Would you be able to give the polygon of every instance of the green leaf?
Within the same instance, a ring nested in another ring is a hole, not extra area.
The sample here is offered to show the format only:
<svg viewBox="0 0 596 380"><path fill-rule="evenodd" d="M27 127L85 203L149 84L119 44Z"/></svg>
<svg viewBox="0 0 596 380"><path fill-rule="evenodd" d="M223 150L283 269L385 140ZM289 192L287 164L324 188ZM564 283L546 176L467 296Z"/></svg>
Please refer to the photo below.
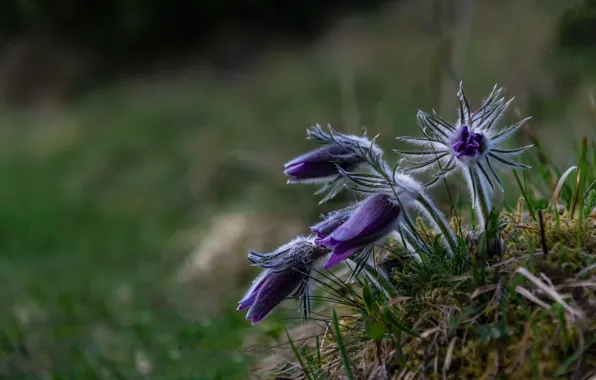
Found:
<svg viewBox="0 0 596 380"><path fill-rule="evenodd" d="M383 337L385 333L385 327L383 324L375 323L369 319L369 320L366 321L365 325L365 329L368 336L374 341L380 341Z"/></svg>
<svg viewBox="0 0 596 380"><path fill-rule="evenodd" d="M376 308L375 304L376 304L371 292L370 287L368 283L364 283L363 287L362 288L362 295L365 307L369 315L373 315L373 312Z"/></svg>

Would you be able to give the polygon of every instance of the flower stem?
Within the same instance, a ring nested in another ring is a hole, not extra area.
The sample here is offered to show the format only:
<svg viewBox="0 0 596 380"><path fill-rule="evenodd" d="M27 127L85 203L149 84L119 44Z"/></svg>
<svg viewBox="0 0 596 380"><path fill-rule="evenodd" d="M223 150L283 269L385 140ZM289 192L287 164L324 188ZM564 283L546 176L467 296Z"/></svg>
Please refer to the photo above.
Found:
<svg viewBox="0 0 596 380"><path fill-rule="evenodd" d="M416 199L426 212L426 215L431 223L435 225L441 233L444 240L446 241L448 250L451 255L457 250L457 243L453 232L447 221L434 204L433 202L422 194L419 194Z"/></svg>
<svg viewBox="0 0 596 380"><path fill-rule="evenodd" d="M475 200L474 205L476 209L476 213L479 219L480 228L484 230L486 224L489 219L490 214L491 210L491 206L488 192L486 182L481 178L480 174L476 168L470 168L469 172L472 183L472 188L474 192L473 196Z"/></svg>

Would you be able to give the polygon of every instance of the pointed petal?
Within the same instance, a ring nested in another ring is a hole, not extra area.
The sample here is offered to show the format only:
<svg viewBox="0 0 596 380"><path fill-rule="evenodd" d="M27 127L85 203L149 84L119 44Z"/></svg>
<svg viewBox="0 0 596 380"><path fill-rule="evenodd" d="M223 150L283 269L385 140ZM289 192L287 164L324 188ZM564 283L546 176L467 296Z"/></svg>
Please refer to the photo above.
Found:
<svg viewBox="0 0 596 380"><path fill-rule="evenodd" d="M334 240L332 234L331 236L327 236L323 238L317 238L315 241L316 244L323 246L330 249L333 249L338 246L341 242L341 241Z"/></svg>
<svg viewBox="0 0 596 380"><path fill-rule="evenodd" d="M284 171L285 175L294 177L298 180L303 179L319 178L332 176L337 173L337 166L332 162L329 161L325 162L307 162L297 163L287 167Z"/></svg>
<svg viewBox="0 0 596 380"><path fill-rule="evenodd" d="M324 269L329 269L335 266L361 249L363 247L354 247L356 248L352 248L345 250L344 250L339 253L335 253L335 252L330 255L328 260L324 265Z"/></svg>
<svg viewBox="0 0 596 380"><path fill-rule="evenodd" d="M290 269L286 271L269 274L261 286L251 307L246 317L249 320L254 324L258 323L263 319L276 307L284 300L293 293L305 278L305 275L298 269Z"/></svg>
<svg viewBox="0 0 596 380"><path fill-rule="evenodd" d="M329 144L323 146L319 148L305 153L291 160L283 166L287 168L293 166L297 164L308 162L312 163L316 163L327 162L337 157L348 156L354 152L342 146L335 144Z"/></svg>
<svg viewBox="0 0 596 380"><path fill-rule="evenodd" d="M257 294L264 282L269 271L263 271L253 282L251 286L243 298L238 302L238 306L237 310L243 310L253 305L254 301L256 298Z"/></svg>
<svg viewBox="0 0 596 380"><path fill-rule="evenodd" d="M322 238L328 236L349 219L351 212L338 212L337 214L333 215L322 221L310 227L311 231L315 233L319 238Z"/></svg>
<svg viewBox="0 0 596 380"><path fill-rule="evenodd" d="M391 201L391 197L386 194L376 194L369 197L362 203L351 217L344 224L334 231L331 236L334 241L343 242L354 239L363 239L367 237L373 237L377 231L389 228L394 225L400 213L400 207Z"/></svg>

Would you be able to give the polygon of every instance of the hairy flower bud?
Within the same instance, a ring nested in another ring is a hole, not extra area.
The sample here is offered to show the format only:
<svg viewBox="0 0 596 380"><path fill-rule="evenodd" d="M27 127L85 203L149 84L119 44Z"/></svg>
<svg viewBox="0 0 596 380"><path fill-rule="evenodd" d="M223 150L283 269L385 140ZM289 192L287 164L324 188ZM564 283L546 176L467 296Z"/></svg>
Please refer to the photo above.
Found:
<svg viewBox="0 0 596 380"><path fill-rule="evenodd" d="M325 265L327 269L336 265L358 251L384 238L392 232L397 226L401 212L401 207L387 194L380 193L371 195L361 202L358 207L344 223L336 229L328 236L322 239L317 239L316 242L333 250L331 255Z"/></svg>
<svg viewBox="0 0 596 380"><path fill-rule="evenodd" d="M292 160L285 164L285 174L291 177L287 183L305 183L324 182L329 181L339 175L338 166L344 170L350 171L363 161L349 149L336 144L329 144L304 154Z"/></svg>
<svg viewBox="0 0 596 380"><path fill-rule="evenodd" d="M363 136L347 135L334 131L329 125L329 132L324 132L321 126L317 125L307 130L308 139L321 145L321 147L297 157L284 165L284 174L289 175L288 183L300 183L305 184L318 183L323 185L316 194L326 192L325 196L319 203L323 203L334 197L343 189L346 182L345 173L354 172L366 165L368 155L380 157L383 153L375 144Z"/></svg>
<svg viewBox="0 0 596 380"><path fill-rule="evenodd" d="M263 319L285 299L289 297L302 297L304 302L309 302L309 291L308 282L310 278L310 272L316 261L326 255L329 251L315 243L313 237L299 237L270 253L264 254L250 251L249 260L254 264L265 269L253 283L251 287L238 304L238 310L248 309L247 317L254 325Z"/></svg>

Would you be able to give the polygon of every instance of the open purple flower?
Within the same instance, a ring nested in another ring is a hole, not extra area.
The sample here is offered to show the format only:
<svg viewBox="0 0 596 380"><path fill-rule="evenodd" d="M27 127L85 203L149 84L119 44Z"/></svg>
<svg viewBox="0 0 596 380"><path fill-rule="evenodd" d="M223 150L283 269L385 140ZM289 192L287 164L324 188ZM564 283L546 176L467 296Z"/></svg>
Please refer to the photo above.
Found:
<svg viewBox="0 0 596 380"><path fill-rule="evenodd" d="M483 154L487 150L486 139L482 133L473 133L467 125L463 125L458 135L452 145L452 148L459 159L466 157L474 159Z"/></svg>
<svg viewBox="0 0 596 380"><path fill-rule="evenodd" d="M435 175L434 183L452 173L460 171L466 174L470 169L479 171L482 178L493 188L493 178L500 186L500 181L492 167L497 165L509 168L527 168L529 166L509 160L532 147L531 145L515 149L505 149L500 146L525 124L529 118L524 119L513 125L500 129L496 126L511 103L513 99L506 101L501 96L502 89L494 87L492 92L479 109L472 111L461 84L458 94L460 106L458 119L453 125L446 122L436 112L431 115L418 111L418 124L425 138L399 137L398 139L426 149L419 151L406 151L396 150L409 162L415 166L405 169L409 172L426 172L436 168L440 170Z"/></svg>
<svg viewBox="0 0 596 380"><path fill-rule="evenodd" d="M401 212L401 208L392 198L389 194L380 193L371 195L360 203L357 208L346 221L334 230L331 234L324 238L315 240L316 242L332 250L332 254L324 266L327 270L359 251L389 235L397 226Z"/></svg>
<svg viewBox="0 0 596 380"><path fill-rule="evenodd" d="M250 251L248 260L266 270L257 277L248 291L238 304L238 310L249 309L246 318L255 324L263 319L284 300L289 297L301 298L306 316L310 310L308 281L310 277L309 273L316 261L328 253L326 249L314 243L314 238L299 237L280 247L272 253L264 254Z"/></svg>
<svg viewBox="0 0 596 380"><path fill-rule="evenodd" d="M407 172L434 172L432 181L426 185L434 185L454 172L460 172L467 182L479 223L483 228L492 209L492 196L497 186L502 192L503 186L494 168L501 167L508 169L524 169L530 166L514 161L515 158L533 146L531 145L506 150L502 145L520 129L530 118L526 118L512 125L502 128L496 127L513 100L506 101L501 95L502 90L496 86L478 109L473 111L464 93L463 87L461 83L458 94L459 102L459 116L455 123L448 123L434 111L432 115L419 111L418 116L419 127L424 135L422 138L402 137L398 139L423 148L423 150L411 151L399 151L412 166L406 169Z"/></svg>

